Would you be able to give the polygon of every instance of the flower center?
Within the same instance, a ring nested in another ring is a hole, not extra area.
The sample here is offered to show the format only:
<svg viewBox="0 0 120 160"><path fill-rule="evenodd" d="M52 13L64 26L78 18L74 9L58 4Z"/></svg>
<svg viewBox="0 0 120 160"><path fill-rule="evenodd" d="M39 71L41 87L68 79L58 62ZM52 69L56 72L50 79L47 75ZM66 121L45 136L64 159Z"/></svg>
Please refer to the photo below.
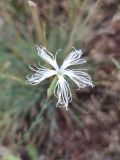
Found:
<svg viewBox="0 0 120 160"><path fill-rule="evenodd" d="M61 70L59 69L57 72L57 74L58 76L62 76L63 74Z"/></svg>

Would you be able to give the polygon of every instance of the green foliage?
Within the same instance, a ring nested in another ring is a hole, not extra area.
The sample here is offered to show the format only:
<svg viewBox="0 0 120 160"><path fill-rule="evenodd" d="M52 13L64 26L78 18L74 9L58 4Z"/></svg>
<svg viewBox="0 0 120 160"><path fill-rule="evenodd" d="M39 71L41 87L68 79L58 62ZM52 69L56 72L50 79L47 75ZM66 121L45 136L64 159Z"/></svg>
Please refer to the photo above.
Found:
<svg viewBox="0 0 120 160"><path fill-rule="evenodd" d="M31 160L36 160L38 157L38 153L36 149L33 145L28 145L27 147L27 151L29 156Z"/></svg>
<svg viewBox="0 0 120 160"><path fill-rule="evenodd" d="M20 158L18 158L18 157L14 155L9 153L10 154L5 154L7 155L3 156L2 160L20 160Z"/></svg>

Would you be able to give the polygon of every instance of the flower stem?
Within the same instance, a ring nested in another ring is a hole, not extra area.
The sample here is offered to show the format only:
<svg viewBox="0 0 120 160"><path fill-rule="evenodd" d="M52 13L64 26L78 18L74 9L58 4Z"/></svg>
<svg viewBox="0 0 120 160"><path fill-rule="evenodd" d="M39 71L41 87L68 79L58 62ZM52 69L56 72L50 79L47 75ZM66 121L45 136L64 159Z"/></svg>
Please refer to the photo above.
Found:
<svg viewBox="0 0 120 160"><path fill-rule="evenodd" d="M47 95L48 99L51 99L52 98L54 94L54 90L57 82L57 77L55 77L52 82L50 86L47 91Z"/></svg>

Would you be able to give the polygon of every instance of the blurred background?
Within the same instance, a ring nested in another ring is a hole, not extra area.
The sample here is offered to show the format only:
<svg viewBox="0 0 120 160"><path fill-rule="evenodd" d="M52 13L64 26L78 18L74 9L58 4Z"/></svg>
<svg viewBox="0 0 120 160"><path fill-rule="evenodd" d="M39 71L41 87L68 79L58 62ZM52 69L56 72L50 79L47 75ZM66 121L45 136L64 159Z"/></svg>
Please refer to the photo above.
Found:
<svg viewBox="0 0 120 160"><path fill-rule="evenodd" d="M29 2L26 0L0 0L0 160L120 160L120 1L118 0L36 0ZM69 107L69 111L55 107L56 99L47 100L47 90L51 84L51 79L44 81L41 85L33 86L26 84L26 75L30 74L29 64L31 65L39 63L44 64L37 55L35 47L36 43L38 45L42 44L50 51L54 54L59 48L63 49L61 56L57 57L59 62L63 61L71 47L80 48L84 52L83 56L87 61L86 67L95 85L95 88L86 88L76 91L74 84L72 88L73 100Z"/></svg>

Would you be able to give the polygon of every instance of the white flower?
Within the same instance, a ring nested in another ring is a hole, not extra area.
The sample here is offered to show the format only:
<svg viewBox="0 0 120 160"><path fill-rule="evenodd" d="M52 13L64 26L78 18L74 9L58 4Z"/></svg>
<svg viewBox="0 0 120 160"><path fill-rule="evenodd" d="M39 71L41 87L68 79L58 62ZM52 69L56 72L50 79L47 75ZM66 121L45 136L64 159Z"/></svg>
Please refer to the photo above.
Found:
<svg viewBox="0 0 120 160"><path fill-rule="evenodd" d="M66 107L64 108L68 109L68 103L72 101L72 97L70 89L69 84L66 80L66 77L68 77L73 81L75 82L79 89L88 86L92 86L93 88L93 83L92 83L90 75L87 73L82 71L82 69L68 69L69 66L81 64L86 63L85 59L81 59L82 52L79 50L74 49L67 57L64 61L61 67L59 67L56 61L56 56L54 57L51 53L47 51L45 47L42 47L36 46L37 48L38 55L47 63L51 65L54 68L52 69L51 69L44 67L40 65L40 67L35 66L35 69L30 66L30 69L34 71L36 73L31 76L28 76L27 79L28 83L32 85L36 85L43 81L44 80L52 76L57 76L57 82L54 91L55 95L58 99L58 101L56 105L56 107Z"/></svg>

